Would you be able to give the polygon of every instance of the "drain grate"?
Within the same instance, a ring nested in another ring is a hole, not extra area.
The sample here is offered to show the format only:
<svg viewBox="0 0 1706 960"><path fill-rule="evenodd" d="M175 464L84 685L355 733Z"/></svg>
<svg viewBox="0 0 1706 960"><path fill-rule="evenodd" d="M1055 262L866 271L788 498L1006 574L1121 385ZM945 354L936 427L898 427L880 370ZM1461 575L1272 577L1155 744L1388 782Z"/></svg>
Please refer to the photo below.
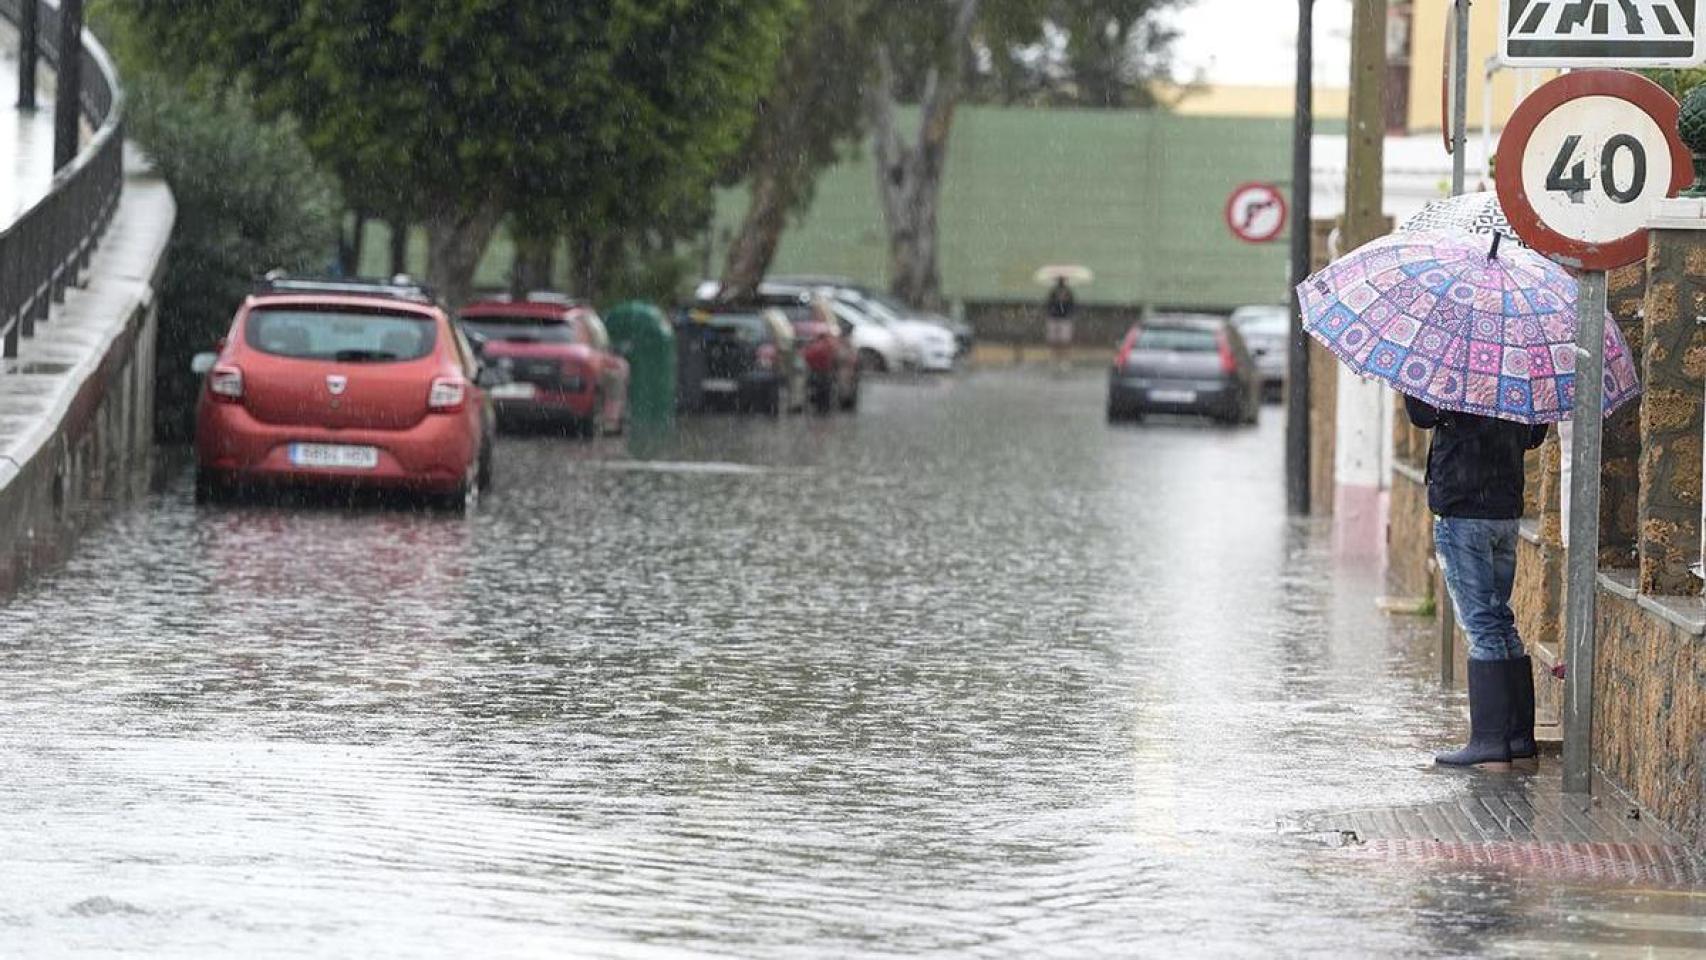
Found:
<svg viewBox="0 0 1706 960"><path fill-rule="evenodd" d="M1586 880L1608 880L1685 885L1706 884L1706 873L1684 852L1675 847L1646 844L1598 842L1456 842L1408 839L1375 839L1349 849L1353 855L1396 862L1439 863L1478 866Z"/></svg>

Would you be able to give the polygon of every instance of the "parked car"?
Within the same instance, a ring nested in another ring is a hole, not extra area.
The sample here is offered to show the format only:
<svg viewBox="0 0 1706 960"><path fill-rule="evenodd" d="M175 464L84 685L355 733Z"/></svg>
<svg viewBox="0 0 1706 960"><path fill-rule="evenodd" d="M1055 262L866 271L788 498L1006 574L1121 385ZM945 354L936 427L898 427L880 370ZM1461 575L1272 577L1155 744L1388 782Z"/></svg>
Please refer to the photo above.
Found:
<svg viewBox="0 0 1706 960"><path fill-rule="evenodd" d="M850 326L846 336L855 351L862 371L868 373L900 372L917 366L916 358L898 336L883 323L855 307L831 295L832 284L782 284L768 283L760 287L760 298L795 298L809 295L815 291L824 291L833 312L839 320ZM696 285L695 296L700 303L713 303L722 289L717 281L705 280Z"/></svg>
<svg viewBox="0 0 1706 960"><path fill-rule="evenodd" d="M271 275L242 303L217 353L197 356L196 368L206 374L198 401L195 443L198 500L218 497L240 486L283 483L396 489L431 495L454 509L465 509L491 484L493 421L478 357L430 292L402 278L390 283L297 279Z"/></svg>
<svg viewBox="0 0 1706 960"><path fill-rule="evenodd" d="M614 352L601 318L589 305L553 294L532 294L525 300L498 298L472 302L460 312L459 325L487 364L501 372L503 381L490 387L499 425L537 424L566 426L584 437L621 432L625 425L630 374L628 362Z"/></svg>
<svg viewBox="0 0 1706 960"><path fill-rule="evenodd" d="M760 288L761 293L819 292L848 307L870 322L892 333L901 342L904 368L929 372L952 372L959 353L958 345L953 333L934 323L908 318L892 310L879 300L855 286L818 285L814 286L797 285L781 282L768 282Z"/></svg>
<svg viewBox="0 0 1706 960"><path fill-rule="evenodd" d="M1205 415L1227 423L1255 423L1260 408L1259 373L1237 329L1224 318L1188 315L1160 316L1132 327L1122 340L1110 376L1107 404L1108 421L1139 419L1150 413L1180 413Z"/></svg>
<svg viewBox="0 0 1706 960"><path fill-rule="evenodd" d="M1288 350L1291 327L1291 314L1289 308L1281 306L1253 305L1239 308L1233 311L1230 320L1244 340L1256 364L1261 380L1264 398L1274 403L1281 399L1288 368Z"/></svg>
<svg viewBox="0 0 1706 960"><path fill-rule="evenodd" d="M807 368L789 320L779 309L752 306L704 305L682 310L675 321L680 362L680 402L687 410L721 405L773 415L802 410L807 390Z"/></svg>
<svg viewBox="0 0 1706 960"><path fill-rule="evenodd" d="M861 375L859 355L851 340L854 324L837 316L827 297L814 293L760 295L753 305L780 310L789 320L807 369L807 395L816 411L827 413L835 410L852 411L858 406Z"/></svg>

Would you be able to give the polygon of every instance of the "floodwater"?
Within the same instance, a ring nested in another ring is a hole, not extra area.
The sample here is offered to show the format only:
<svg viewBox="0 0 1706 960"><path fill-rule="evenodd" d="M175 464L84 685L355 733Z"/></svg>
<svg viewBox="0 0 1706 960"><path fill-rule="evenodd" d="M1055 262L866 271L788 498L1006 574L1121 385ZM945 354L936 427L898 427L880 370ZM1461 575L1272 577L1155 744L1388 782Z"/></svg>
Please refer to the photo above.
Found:
<svg viewBox="0 0 1706 960"><path fill-rule="evenodd" d="M1438 692L1424 629L1377 613L1374 564L1333 558L1322 530L1283 517L1281 414L1243 431L1172 422L1111 429L1102 421L1099 379L989 373L869 388L858 417L688 420L679 435L641 443L508 440L499 448L498 489L468 521L408 511L264 505L196 508L187 476L94 532L73 561L0 609L0 954L226 956L1445 956L1538 951L1586 923L1625 949L1706 946L1701 899L1668 900L1679 928L1644 942L1617 918L1648 910L1643 891L1596 893L1461 868L1372 863L1276 826L1317 810L1449 799L1465 782L1429 769L1430 750L1461 727L1461 700Z"/></svg>

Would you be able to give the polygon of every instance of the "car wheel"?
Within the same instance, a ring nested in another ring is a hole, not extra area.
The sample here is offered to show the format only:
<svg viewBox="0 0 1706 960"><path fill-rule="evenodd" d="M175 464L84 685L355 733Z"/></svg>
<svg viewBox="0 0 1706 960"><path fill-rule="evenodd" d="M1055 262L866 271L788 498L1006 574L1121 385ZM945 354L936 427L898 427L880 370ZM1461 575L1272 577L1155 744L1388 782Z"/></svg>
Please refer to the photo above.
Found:
<svg viewBox="0 0 1706 960"><path fill-rule="evenodd" d="M888 365L881 353L869 348L859 349L858 360L861 370L874 373L887 373Z"/></svg>
<svg viewBox="0 0 1706 960"><path fill-rule="evenodd" d="M480 469L477 462L470 466L462 482L452 491L434 499L434 506L438 511L455 516L465 516L474 512L480 499L481 487L479 480Z"/></svg>
<svg viewBox="0 0 1706 960"><path fill-rule="evenodd" d="M493 465L493 454L489 439L482 446L478 464L477 481L478 489L482 492L488 492L491 488L494 474Z"/></svg>
<svg viewBox="0 0 1706 960"><path fill-rule="evenodd" d="M218 504L230 500L232 487L222 476L210 470L198 468L196 472L194 490L194 502L198 504Z"/></svg>

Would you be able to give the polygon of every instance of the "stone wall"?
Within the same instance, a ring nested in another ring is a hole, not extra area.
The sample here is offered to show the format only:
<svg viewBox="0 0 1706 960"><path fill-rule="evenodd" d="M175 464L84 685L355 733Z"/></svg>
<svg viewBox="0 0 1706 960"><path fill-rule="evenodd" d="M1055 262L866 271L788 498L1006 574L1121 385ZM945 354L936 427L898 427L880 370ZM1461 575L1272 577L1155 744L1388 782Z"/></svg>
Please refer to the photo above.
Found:
<svg viewBox="0 0 1706 960"><path fill-rule="evenodd" d="M82 280L20 346L20 357L0 364L0 548L0 592L9 591L34 572L66 555L80 532L114 505L146 492L152 455L156 317L153 294L176 211L166 185L127 158L127 179L120 205Z"/></svg>
<svg viewBox="0 0 1706 960"><path fill-rule="evenodd" d="M1602 439L1600 534L1601 566L1626 568L1634 566L1638 536L1637 502L1639 493L1638 474L1641 451L1641 426L1637 403L1632 403L1605 421ZM1639 263L1610 272L1607 279L1609 310L1635 357L1640 358L1644 339L1643 316L1646 301L1648 264Z"/></svg>
<svg viewBox="0 0 1706 960"><path fill-rule="evenodd" d="M1706 403L1706 334L1698 318L1706 315L1706 231L1653 231L1649 260L1651 279L1640 356L1645 393L1640 406L1638 427L1645 446L1638 447L1639 485L1644 494L1638 508L1640 589L1643 594L1697 595L1701 584L1689 569L1700 557L1703 407Z"/></svg>
<svg viewBox="0 0 1706 960"><path fill-rule="evenodd" d="M1685 627L1637 600L1631 582L1622 590L1602 589L1598 598L1594 738L1595 766L1627 790L1646 809L1683 834L1696 851L1706 854L1706 641L1697 628Z"/></svg>

